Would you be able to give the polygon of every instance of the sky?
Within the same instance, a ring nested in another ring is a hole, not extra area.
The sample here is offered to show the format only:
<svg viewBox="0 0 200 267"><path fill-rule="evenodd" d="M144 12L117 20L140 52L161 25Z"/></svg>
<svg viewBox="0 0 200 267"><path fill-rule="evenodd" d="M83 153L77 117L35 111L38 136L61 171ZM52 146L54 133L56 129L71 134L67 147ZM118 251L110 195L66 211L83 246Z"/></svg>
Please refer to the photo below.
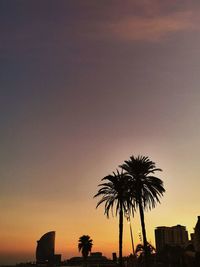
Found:
<svg viewBox="0 0 200 267"><path fill-rule="evenodd" d="M0 0L0 126L0 209L1 213L0 228L0 265L35 260L36 241L47 231L56 231L56 253L62 253L62 259L80 255L77 246L79 237L85 233L93 239L93 251L99 251L110 258L112 252L118 252L118 218L114 217L107 219L104 213L103 206L96 209L97 199L93 199L102 178L116 170L120 165L132 155L146 155L164 172L157 174L163 181L166 192L161 201L152 211L145 213L145 218L148 240L155 245L154 230L157 226L171 226L179 224L186 226L189 233L193 232L199 212L200 193L199 167L200 149L200 89L200 3L196 0L129 0L125 1L113 0L70 0L66 1L40 0ZM128 224L124 223L124 255L129 255L132 251ZM135 244L139 243L140 223L138 212L131 220Z"/></svg>

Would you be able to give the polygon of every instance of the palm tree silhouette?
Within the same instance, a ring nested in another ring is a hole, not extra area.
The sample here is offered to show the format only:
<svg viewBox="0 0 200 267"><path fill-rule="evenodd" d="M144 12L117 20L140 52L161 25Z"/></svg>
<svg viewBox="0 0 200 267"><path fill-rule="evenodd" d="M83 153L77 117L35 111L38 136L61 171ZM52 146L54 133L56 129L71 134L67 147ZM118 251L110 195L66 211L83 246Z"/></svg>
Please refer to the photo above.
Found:
<svg viewBox="0 0 200 267"><path fill-rule="evenodd" d="M79 251L81 251L83 258L85 267L86 265L87 267L87 260L88 256L91 251L93 245L93 241L90 237L89 235L84 235L80 237L78 241L78 247Z"/></svg>
<svg viewBox="0 0 200 267"><path fill-rule="evenodd" d="M144 210L154 208L157 202L160 202L159 198L162 196L165 191L162 180L154 176L154 172L163 170L156 168L155 163L145 156L136 156L138 157L131 156L129 160L125 161L120 167L128 174L130 175L131 179L131 184L132 200L139 209L141 223L143 239L145 255L145 265L148 266L148 249L146 233L144 217Z"/></svg>
<svg viewBox="0 0 200 267"><path fill-rule="evenodd" d="M123 218L124 214L128 211L128 212L133 213L134 209L134 207L131 201L130 194L130 187L129 182L130 180L128 176L123 173L123 171L120 173L117 169L117 172L107 176L102 179L102 181L106 180L108 182L104 183L98 185L102 188L100 188L97 193L94 197L98 197L100 196L102 197L98 203L97 204L96 208L103 203L105 203L104 212L107 216L109 218L110 211L111 211L113 216L113 209L115 209L115 211L116 217L119 213L119 261L120 267L122 267L122 254L123 232Z"/></svg>
<svg viewBox="0 0 200 267"><path fill-rule="evenodd" d="M142 244L138 244L136 247L135 254L137 258L137 260L139 264L139 266L142 265L143 262L145 257L144 245ZM151 260L151 256L156 253L156 250L153 245L147 242L148 256Z"/></svg>

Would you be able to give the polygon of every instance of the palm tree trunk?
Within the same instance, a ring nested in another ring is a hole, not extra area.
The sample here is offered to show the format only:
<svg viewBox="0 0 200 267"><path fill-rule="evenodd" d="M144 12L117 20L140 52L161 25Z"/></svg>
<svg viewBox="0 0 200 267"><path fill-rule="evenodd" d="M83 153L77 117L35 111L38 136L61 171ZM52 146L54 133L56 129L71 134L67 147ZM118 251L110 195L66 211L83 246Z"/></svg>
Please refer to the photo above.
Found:
<svg viewBox="0 0 200 267"><path fill-rule="evenodd" d="M122 206L120 205L119 221L119 266L121 267L123 266L122 253L122 247L123 231L123 215Z"/></svg>
<svg viewBox="0 0 200 267"><path fill-rule="evenodd" d="M145 258L145 267L148 267L148 254L147 243L146 232L144 218L144 213L141 201L139 201L139 207L140 217L142 230L143 240L144 249L145 255L144 254Z"/></svg>

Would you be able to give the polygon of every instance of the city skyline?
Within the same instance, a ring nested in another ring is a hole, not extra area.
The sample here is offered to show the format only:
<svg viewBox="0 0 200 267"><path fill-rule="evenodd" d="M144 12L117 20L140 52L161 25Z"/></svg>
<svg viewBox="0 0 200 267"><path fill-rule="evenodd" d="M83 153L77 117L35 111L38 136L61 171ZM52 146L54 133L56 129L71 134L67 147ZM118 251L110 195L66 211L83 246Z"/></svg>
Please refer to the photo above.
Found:
<svg viewBox="0 0 200 267"><path fill-rule="evenodd" d="M194 237L190 236L190 234L194 235L194 231L190 233L191 234L188 233L187 226L183 226L183 225L178 224L176 225L172 226L161 225L163 226L158 226L153 230L155 230L154 235L155 243L151 242L149 243L151 244L155 247L157 252L160 252L160 250L165 247L162 245L177 246L188 246L189 244L193 244L194 240L193 242ZM39 241L34 242L38 244L40 241L48 236L49 240L48 241L52 242L51 239L52 237L54 240L54 248L55 250L55 235L56 231L50 231L50 232L43 234ZM36 262L38 247L38 246L39 245L35 245L35 252L30 254L28 259L27 257L27 262ZM74 254L67 258L62 258L62 261L71 260L69 259L74 259L78 258L80 259L83 257L80 255ZM139 241L136 245L142 243L142 240L141 233L139 233L140 237L139 236ZM91 250L91 255L94 254L102 254L102 252L94 252L94 250ZM107 258L111 260L113 256L114 255L111 255L107 254ZM54 254L58 257L62 257L62 254ZM10 263L14 264L19 262L10 261ZM130 249L130 253L125 256L131 255L132 251ZM162 235L165 234L162 232L166 232L166 236ZM157 239L158 244L156 244L156 237ZM198 220L200 216L198 216L197 218L197 222ZM49 244L50 243L47 244L47 248ZM117 252L111 252L113 253L111 254L115 253ZM159 239L162 238L161 240ZM162 242L161 244L159 243ZM25 260L24 263L26 262Z"/></svg>
<svg viewBox="0 0 200 267"><path fill-rule="evenodd" d="M92 198L97 192L101 179L112 172L132 155L140 155L149 156L163 172L159 173L159 177L163 180L166 191L159 204L151 212L145 212L145 218L148 240L154 244L154 229L160 225L170 226L180 224L186 226L189 233L193 231L199 211L198 204L200 200L199 187L200 125L199 54L200 38L200 5L198 1L168 1L164 3L160 0L129 1L125 3L117 0L101 1L82 0L54 1L12 1L0 0L1 41L0 48L1 67L0 75L1 91L0 120L1 124L0 179L0 204L1 210L0 233L2 244L0 251L0 264L20 262L34 259L36 242L43 233L54 230L57 234L56 240L56 252L68 258L74 255L79 255L77 245L79 237L84 234L91 236L94 241L93 251L101 251L110 258L112 252L118 252L118 218L105 218L103 206L96 210L97 200ZM124 255L131 253L131 241L128 226L124 220ZM138 213L131 220L135 244L139 242L140 222Z"/></svg>

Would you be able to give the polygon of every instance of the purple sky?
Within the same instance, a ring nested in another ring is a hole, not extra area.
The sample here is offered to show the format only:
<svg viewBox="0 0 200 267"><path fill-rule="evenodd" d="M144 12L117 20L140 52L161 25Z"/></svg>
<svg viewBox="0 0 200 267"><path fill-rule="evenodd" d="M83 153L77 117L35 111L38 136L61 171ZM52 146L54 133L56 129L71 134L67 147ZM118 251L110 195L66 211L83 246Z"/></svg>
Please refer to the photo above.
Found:
<svg viewBox="0 0 200 267"><path fill-rule="evenodd" d="M91 234L98 248L106 254L117 249L117 243L109 249L102 240L98 235L106 236L104 223L108 224L102 210L95 210L96 201L92 199L100 179L113 171L132 154L146 154L164 170L162 175L167 191L159 208L148 215L153 225L146 226L154 243L153 230L158 225L183 223L191 232L198 214L199 189L200 123L200 92L199 88L200 78L200 1L123 1L113 0L89 1L85 0L51 1L18 1L0 0L0 30L1 34L0 49L0 121L1 125L0 176L0 203L2 219L0 226L5 246L0 252L0 263L6 262L7 252L18 256L22 261L26 256L34 258L35 241L47 230L56 230L61 237L57 248L67 257L77 254L77 239L82 234ZM95 222L102 222L95 228L90 230L91 216ZM137 236L140 227L138 220L135 227ZM117 218L113 236L117 236ZM83 211L90 210L90 214L85 215ZM108 229L112 229L113 221L109 224ZM17 251L17 243L23 244ZM124 248L128 254L130 245ZM29 244L29 250L25 250L26 244ZM13 263L18 258L13 256ZM80 223L73 227L75 221Z"/></svg>

